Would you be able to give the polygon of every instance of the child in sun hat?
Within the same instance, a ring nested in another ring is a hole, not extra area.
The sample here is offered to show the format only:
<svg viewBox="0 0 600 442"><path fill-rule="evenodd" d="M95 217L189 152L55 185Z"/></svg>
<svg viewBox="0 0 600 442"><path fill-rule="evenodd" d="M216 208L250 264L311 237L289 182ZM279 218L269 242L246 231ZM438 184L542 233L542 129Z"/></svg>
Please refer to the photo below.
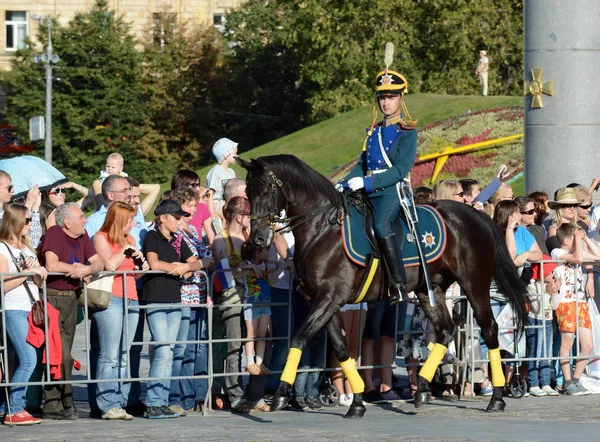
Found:
<svg viewBox="0 0 600 442"><path fill-rule="evenodd" d="M573 223L564 223L558 228L556 234L560 247L551 251L552 259L566 261L564 265L559 265L554 271L555 278L561 278L560 297L556 312L556 316L561 338L560 355L560 363L563 374L566 393L570 395L577 395L590 394L579 384L579 380L587 364L586 356L591 354L593 347L593 341L590 316L586 300L586 287L593 298L593 280L584 285L582 262L592 259L600 260L600 252L580 227ZM575 372L571 375L571 362L569 357L576 333L578 333L579 349L578 355L583 358L576 361ZM587 246L590 254L585 254L583 250L584 242Z"/></svg>
<svg viewBox="0 0 600 442"><path fill-rule="evenodd" d="M223 194L225 182L229 179L236 178L235 171L228 166L235 164L235 159L238 149L238 143L226 138L221 138L213 146L212 151L218 164L213 167L209 172L207 176L207 187L214 190L213 200L215 205L220 204L221 208L224 203L224 198Z"/></svg>
<svg viewBox="0 0 600 442"><path fill-rule="evenodd" d="M223 207L225 203L224 198L224 191L225 183L230 179L236 177L235 171L228 166L235 164L235 159L236 158L239 144L227 138L220 138L214 145L212 149L213 154L218 164L213 167L208 173L206 187L214 191L213 198L213 213L210 214L214 217L216 216L221 220L221 224L224 225L223 212ZM216 233L218 234L221 228Z"/></svg>

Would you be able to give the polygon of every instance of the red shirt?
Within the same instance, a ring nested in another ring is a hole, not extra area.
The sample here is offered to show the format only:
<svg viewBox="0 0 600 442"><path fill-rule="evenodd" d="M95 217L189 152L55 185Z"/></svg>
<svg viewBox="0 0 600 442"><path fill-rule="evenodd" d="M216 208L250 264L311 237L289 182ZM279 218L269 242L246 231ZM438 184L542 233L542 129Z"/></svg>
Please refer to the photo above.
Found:
<svg viewBox="0 0 600 442"><path fill-rule="evenodd" d="M137 300L136 280L134 274L127 274L127 295L128 299ZM123 275L115 275L112 290L112 294L119 298L123 298L124 288ZM128 257L125 257L122 263L117 269L117 271L131 271L136 270L135 265L132 258ZM105 238L110 249L113 254L119 251L122 247L110 242L106 233L101 231L100 231L95 235L101 235ZM134 238L128 235L127 240L129 244L134 245Z"/></svg>
<svg viewBox="0 0 600 442"><path fill-rule="evenodd" d="M57 255L59 261L69 264L79 263L86 264L90 258L97 254L92 242L87 233L85 233L77 238L73 238L66 234L60 226L52 226L47 232L40 249L40 252L45 265L45 252L50 251ZM81 279L76 279L64 276L48 276L47 283L47 287L51 289L66 291L73 291L79 288L81 283Z"/></svg>

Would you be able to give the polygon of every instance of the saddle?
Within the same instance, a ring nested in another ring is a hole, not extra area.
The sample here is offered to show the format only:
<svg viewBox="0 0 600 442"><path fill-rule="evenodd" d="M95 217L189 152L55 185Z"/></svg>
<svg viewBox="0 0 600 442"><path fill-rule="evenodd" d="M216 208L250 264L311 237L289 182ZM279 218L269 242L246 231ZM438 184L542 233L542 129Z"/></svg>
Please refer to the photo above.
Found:
<svg viewBox="0 0 600 442"><path fill-rule="evenodd" d="M379 261L381 255L374 229L373 209L362 192L352 192L345 195L347 210L341 225L341 232L344 249L348 258L359 266L370 267L373 260ZM403 213L395 220L392 226L398 246L402 251L403 262L405 267L414 267L420 264L418 252L415 241L420 241L428 264L440 258L445 249L447 239L445 223L438 211L433 207L426 205L418 205L417 209L419 234L420 238L414 238Z"/></svg>

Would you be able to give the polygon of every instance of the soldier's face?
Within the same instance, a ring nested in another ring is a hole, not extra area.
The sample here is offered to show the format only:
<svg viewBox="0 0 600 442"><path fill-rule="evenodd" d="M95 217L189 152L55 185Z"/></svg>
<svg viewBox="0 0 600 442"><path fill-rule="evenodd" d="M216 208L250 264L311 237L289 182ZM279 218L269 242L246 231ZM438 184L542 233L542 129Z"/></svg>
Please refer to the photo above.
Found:
<svg viewBox="0 0 600 442"><path fill-rule="evenodd" d="M387 119L388 118L400 114L400 108L402 97L399 95L380 95L378 99L379 106L381 111Z"/></svg>

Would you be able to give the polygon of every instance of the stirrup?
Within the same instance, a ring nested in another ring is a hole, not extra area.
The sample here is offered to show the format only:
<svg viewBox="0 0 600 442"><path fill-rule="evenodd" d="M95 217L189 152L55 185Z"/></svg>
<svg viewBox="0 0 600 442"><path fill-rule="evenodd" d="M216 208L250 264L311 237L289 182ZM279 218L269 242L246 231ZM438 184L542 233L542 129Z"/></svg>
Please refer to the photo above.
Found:
<svg viewBox="0 0 600 442"><path fill-rule="evenodd" d="M408 293L405 284L402 282L394 282L392 281L388 290L389 297L388 302L389 300L390 305L394 305L400 302L404 299L408 299Z"/></svg>

